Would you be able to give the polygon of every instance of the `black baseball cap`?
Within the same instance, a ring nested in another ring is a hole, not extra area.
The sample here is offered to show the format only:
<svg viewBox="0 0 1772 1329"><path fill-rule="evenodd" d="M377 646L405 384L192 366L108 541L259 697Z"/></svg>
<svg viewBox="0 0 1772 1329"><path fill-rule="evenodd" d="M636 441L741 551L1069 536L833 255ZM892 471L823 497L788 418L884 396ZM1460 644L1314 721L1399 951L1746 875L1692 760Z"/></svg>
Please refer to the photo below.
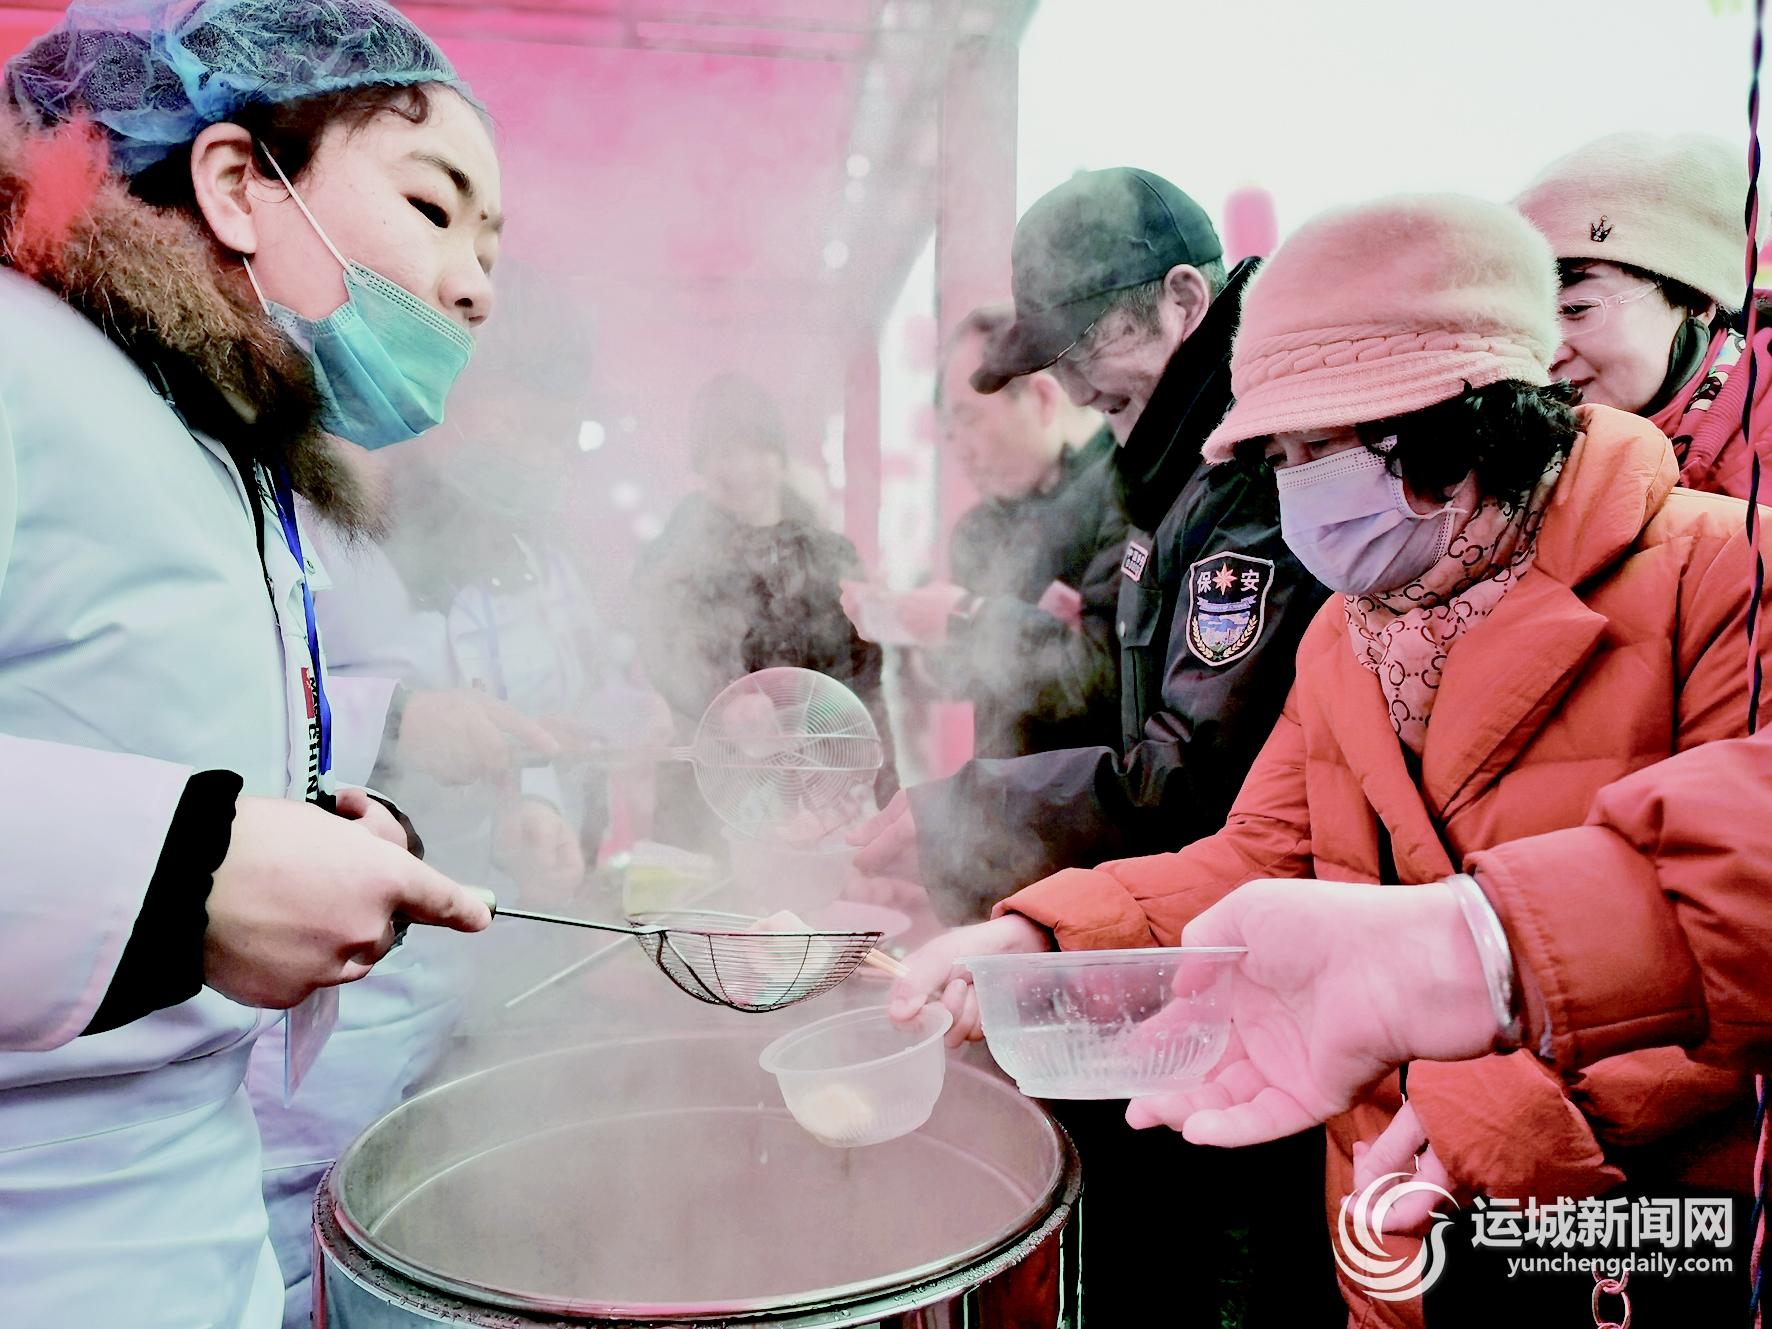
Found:
<svg viewBox="0 0 1772 1329"><path fill-rule="evenodd" d="M1161 278L1177 265L1198 266L1223 257L1222 243L1210 219L1197 203L1170 182L1145 170L1119 167L1080 172L1036 201L1017 223L1012 244L1012 290L1016 315L1012 324L985 345L981 366L971 377L972 388L981 393L996 392L1012 379L1050 366L1081 338L1118 292Z"/></svg>

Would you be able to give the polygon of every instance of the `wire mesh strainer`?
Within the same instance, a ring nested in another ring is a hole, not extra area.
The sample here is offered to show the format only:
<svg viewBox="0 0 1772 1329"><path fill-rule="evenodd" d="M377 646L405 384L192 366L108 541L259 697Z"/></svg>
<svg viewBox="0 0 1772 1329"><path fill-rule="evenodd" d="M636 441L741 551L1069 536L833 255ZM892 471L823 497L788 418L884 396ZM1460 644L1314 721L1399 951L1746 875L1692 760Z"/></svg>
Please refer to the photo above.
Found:
<svg viewBox="0 0 1772 1329"><path fill-rule="evenodd" d="M754 837L811 841L851 819L871 791L873 775L883 764L883 746L872 718L856 694L830 677L810 670L783 667L762 670L735 681L717 696L701 720L692 750L698 786L710 807L735 830Z"/></svg>
<svg viewBox="0 0 1772 1329"><path fill-rule="evenodd" d="M745 916L708 912L641 914L632 920L638 926L659 928L657 948L648 948L655 963L681 990L706 1002L748 1012L765 1012L817 996L845 981L881 941L881 933L753 931L756 920Z"/></svg>
<svg viewBox="0 0 1772 1329"><path fill-rule="evenodd" d="M874 775L884 763L884 748L869 711L852 690L826 675L800 668L778 667L751 673L728 685L705 710L691 746L665 749L609 749L584 755L592 764L623 765L658 759L684 760L693 763L698 786L709 807L734 830L751 838L806 843L821 839L869 809Z"/></svg>
<svg viewBox="0 0 1772 1329"><path fill-rule="evenodd" d="M822 994L844 981L868 958L884 935L880 931L844 932L758 930L758 920L749 916L707 911L668 911L633 915L628 926L500 907L493 892L475 887L474 892L497 915L631 936L654 964L681 990L701 1001L749 1013L768 1012Z"/></svg>

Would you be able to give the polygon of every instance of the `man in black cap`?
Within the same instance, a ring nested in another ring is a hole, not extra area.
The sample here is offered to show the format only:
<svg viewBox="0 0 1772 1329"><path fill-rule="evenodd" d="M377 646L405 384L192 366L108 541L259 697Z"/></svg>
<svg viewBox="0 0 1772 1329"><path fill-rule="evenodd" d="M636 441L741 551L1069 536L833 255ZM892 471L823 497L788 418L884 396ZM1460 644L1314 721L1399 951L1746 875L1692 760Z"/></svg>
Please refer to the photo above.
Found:
<svg viewBox="0 0 1772 1329"><path fill-rule="evenodd" d="M1076 748L1000 761L974 760L951 778L913 788L858 833L860 871L925 883L942 916L956 923L983 918L998 899L1061 868L1174 849L1217 830L1289 690L1296 644L1325 594L1283 544L1273 479L1235 465L1206 467L1199 448L1230 405L1229 355L1242 290L1257 264L1248 260L1226 275L1218 236L1204 211L1176 186L1149 172L1115 168L1078 174L1033 204L1017 226L1011 253L1016 320L989 344L972 384L981 392L997 391L1014 378L1048 368L1076 403L1102 410L1116 439L1117 485L1131 523L1123 563L1115 630L1120 640L1122 748Z"/></svg>
<svg viewBox="0 0 1772 1329"><path fill-rule="evenodd" d="M1104 411L1116 439L1117 487L1130 521L1115 626L1120 641L1121 745L968 762L955 776L908 790L856 834L860 872L921 882L949 922L980 920L1006 894L1063 868L1175 849L1219 829L1290 688L1297 642L1326 595L1283 544L1273 478L1234 464L1206 467L1199 449L1231 404L1229 357L1242 291L1257 264L1247 260L1227 275L1217 232L1199 205L1166 180L1142 170L1119 168L1081 173L1037 201L1018 223L1011 252L1016 320L989 346L972 385L990 393L1017 377L1048 368L1075 403ZM1169 1323L1192 1323L1179 1311L1253 1303L1247 1324L1267 1323L1264 1298L1299 1314L1340 1314L1319 1225L1321 1137L1305 1137L1241 1155L1228 1173L1221 1154L1130 1137L1118 1104L1061 1104L1059 1115L1080 1145L1090 1189L1084 1247L1085 1311L1092 1323L1135 1324L1134 1312L1169 1311ZM1150 1217L1150 1182L1168 1176L1198 1203L1166 1206L1160 1223ZM1286 1252L1287 1280L1259 1264L1253 1247Z"/></svg>

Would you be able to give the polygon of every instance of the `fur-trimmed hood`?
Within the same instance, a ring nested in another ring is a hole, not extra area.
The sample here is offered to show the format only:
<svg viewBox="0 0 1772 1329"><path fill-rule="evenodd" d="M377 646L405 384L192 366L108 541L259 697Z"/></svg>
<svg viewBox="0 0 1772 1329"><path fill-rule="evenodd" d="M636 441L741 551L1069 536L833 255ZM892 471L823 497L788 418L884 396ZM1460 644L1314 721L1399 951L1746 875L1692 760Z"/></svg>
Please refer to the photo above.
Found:
<svg viewBox="0 0 1772 1329"><path fill-rule="evenodd" d="M295 488L327 516L353 530L368 525L364 496L338 445L320 428L320 400L308 360L253 300L244 299L229 281L228 256L200 224L179 212L152 207L131 194L125 181L109 171L106 144L90 127L75 124L44 133L25 126L13 111L0 107L0 262L43 286L96 325L169 396L188 423L225 445L238 462L287 467Z"/></svg>

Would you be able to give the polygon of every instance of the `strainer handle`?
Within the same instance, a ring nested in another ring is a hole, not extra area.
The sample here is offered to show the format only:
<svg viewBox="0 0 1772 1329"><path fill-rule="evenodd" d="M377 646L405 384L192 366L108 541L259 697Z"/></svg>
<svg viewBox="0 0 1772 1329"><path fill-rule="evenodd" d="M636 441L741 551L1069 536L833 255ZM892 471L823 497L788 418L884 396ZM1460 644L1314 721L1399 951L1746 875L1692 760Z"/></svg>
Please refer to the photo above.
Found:
<svg viewBox="0 0 1772 1329"><path fill-rule="evenodd" d="M495 917L500 916L516 918L632 936L641 936L656 933L659 929L637 928L597 922L565 916L507 908L499 905L496 893L488 888L480 886L466 886L466 890L486 905Z"/></svg>

